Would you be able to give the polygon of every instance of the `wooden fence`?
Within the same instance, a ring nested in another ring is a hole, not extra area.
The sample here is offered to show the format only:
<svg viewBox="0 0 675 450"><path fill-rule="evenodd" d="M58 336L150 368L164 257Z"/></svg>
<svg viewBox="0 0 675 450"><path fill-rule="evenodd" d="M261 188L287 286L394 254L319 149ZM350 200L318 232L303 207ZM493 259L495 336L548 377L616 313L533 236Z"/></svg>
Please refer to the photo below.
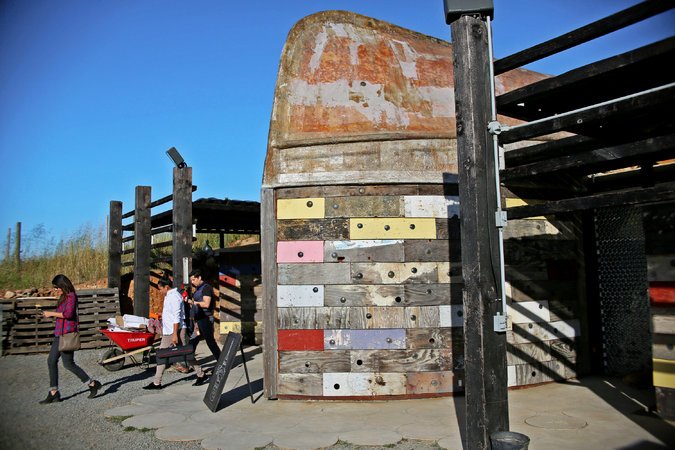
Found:
<svg viewBox="0 0 675 450"><path fill-rule="evenodd" d="M2 354L25 354L45 352L49 352L53 338L54 324L53 319L37 319L38 310L52 311L56 309L57 297L26 297L1 301L2 311ZM107 326L107 319L120 313L119 292L117 288L91 289L78 291L80 330L82 348L98 348L107 346L111 343L99 330Z"/></svg>

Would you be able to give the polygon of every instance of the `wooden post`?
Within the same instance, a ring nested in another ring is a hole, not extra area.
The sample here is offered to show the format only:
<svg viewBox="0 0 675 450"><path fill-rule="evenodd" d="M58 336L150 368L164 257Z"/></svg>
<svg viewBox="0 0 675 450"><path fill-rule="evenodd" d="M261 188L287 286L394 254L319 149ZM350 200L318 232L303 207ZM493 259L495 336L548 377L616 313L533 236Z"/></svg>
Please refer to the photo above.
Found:
<svg viewBox="0 0 675 450"><path fill-rule="evenodd" d="M5 256L4 260L5 262L9 262L10 258L11 238L11 226L8 230L7 239L6 243Z"/></svg>
<svg viewBox="0 0 675 450"><path fill-rule="evenodd" d="M492 139L487 129L491 110L489 56L487 23L482 19L466 15L453 22L451 26L454 56L454 73L457 131L461 233L462 270L464 285L463 297L465 318L466 434L468 449L490 449L490 434L509 429L506 360L506 334L494 332L494 317L501 308L499 289L499 234L495 224L496 200L495 172Z"/></svg>
<svg viewBox="0 0 675 450"><path fill-rule="evenodd" d="M172 257L173 271L173 283L174 287L179 287L183 281L184 276L183 265L183 258L188 257L188 273L191 269L192 251L192 167L173 167L173 207L172 211L173 231L172 237L173 241L173 253Z"/></svg>
<svg viewBox="0 0 675 450"><path fill-rule="evenodd" d="M16 226L15 239L15 261L16 269L18 272L21 268L21 254L20 256L21 250L21 222L17 222Z"/></svg>
<svg viewBox="0 0 675 450"><path fill-rule="evenodd" d="M118 201L110 201L110 208L108 228L108 288L121 288L121 271L122 263L121 259L122 251L122 202Z"/></svg>
<svg viewBox="0 0 675 450"><path fill-rule="evenodd" d="M273 189L264 188L261 193L261 258L263 286L263 326L264 392L267 398L272 399L277 398L278 370L277 354L278 346L277 323L277 279L276 248L277 244L275 210L275 194Z"/></svg>
<svg viewBox="0 0 675 450"><path fill-rule="evenodd" d="M135 194L134 233L134 294L133 307L134 315L145 317L149 317L149 295L151 243L151 212L150 208L151 196L151 187L147 186L136 186Z"/></svg>

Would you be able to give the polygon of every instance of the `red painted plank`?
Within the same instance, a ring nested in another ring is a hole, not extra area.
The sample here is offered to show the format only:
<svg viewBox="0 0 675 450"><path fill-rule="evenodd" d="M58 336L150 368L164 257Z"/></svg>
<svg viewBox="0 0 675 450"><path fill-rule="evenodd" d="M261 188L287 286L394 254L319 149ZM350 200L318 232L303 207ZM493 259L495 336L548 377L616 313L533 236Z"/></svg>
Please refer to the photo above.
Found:
<svg viewBox="0 0 675 450"><path fill-rule="evenodd" d="M651 304L656 305L675 305L675 282L649 282L649 296Z"/></svg>
<svg viewBox="0 0 675 450"><path fill-rule="evenodd" d="M278 351L289 350L324 350L324 330L282 330L278 330Z"/></svg>

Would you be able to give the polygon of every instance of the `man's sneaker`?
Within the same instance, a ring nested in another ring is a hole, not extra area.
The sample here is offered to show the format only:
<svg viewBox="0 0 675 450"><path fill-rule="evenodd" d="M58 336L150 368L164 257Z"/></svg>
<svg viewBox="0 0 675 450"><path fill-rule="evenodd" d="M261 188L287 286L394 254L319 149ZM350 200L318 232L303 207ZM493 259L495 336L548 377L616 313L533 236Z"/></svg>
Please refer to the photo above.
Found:
<svg viewBox="0 0 675 450"><path fill-rule="evenodd" d="M146 386L143 387L143 389L150 390L158 390L162 389L162 384L158 385L153 382L152 382Z"/></svg>
<svg viewBox="0 0 675 450"><path fill-rule="evenodd" d="M93 398L97 396L98 391L101 387L102 386L100 382L96 380L95 380L87 387L89 387L90 393L88 397L89 398Z"/></svg>
<svg viewBox="0 0 675 450"><path fill-rule="evenodd" d="M194 384L193 382L193 386L199 386L203 385L206 381L208 377L205 374L200 377L198 375Z"/></svg>

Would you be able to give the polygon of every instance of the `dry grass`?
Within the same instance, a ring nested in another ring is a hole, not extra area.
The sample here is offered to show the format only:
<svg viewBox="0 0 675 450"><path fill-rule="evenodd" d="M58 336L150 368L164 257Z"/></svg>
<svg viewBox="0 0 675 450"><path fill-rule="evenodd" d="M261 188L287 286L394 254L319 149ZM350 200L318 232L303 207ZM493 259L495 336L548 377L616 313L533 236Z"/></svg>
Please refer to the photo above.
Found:
<svg viewBox="0 0 675 450"><path fill-rule="evenodd" d="M43 248L40 253L29 256L22 260L19 269L13 259L3 261L0 265L0 289L22 289L34 287L49 287L52 279L57 274L62 273L66 275L76 284L107 277L107 243L104 226L98 227L84 226L68 239L63 239L54 246Z"/></svg>

